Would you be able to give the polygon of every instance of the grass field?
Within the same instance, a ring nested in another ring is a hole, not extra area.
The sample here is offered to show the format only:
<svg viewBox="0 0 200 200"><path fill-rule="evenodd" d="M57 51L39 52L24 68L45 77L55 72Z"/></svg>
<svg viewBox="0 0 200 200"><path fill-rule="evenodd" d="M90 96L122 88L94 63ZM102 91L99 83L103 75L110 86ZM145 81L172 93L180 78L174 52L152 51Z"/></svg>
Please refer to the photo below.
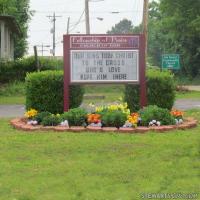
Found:
<svg viewBox="0 0 200 200"><path fill-rule="evenodd" d="M82 133L82 134L69 133L39 132L27 133L15 130L9 126L9 119L0 119L0 200L103 200L134 200L141 199L141 194L146 193L198 193L197 199L200 199L200 127L191 130L177 131L161 134L149 133L145 135L135 135L99 134ZM194 116L200 121L200 109L186 112L186 115Z"/></svg>

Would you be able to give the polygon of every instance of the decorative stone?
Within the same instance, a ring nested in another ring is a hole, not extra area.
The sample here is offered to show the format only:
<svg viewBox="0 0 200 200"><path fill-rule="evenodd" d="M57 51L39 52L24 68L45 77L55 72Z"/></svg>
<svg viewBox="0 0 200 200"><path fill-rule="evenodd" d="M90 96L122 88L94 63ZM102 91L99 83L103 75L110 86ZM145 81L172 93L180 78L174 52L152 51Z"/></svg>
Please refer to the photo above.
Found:
<svg viewBox="0 0 200 200"><path fill-rule="evenodd" d="M116 132L118 129L115 127L103 127L102 130L104 132Z"/></svg>
<svg viewBox="0 0 200 200"><path fill-rule="evenodd" d="M28 131L35 130L32 128L35 128L31 125L25 124L24 123L21 127L23 130Z"/></svg>
<svg viewBox="0 0 200 200"><path fill-rule="evenodd" d="M54 126L54 131L60 132L69 131L69 127L63 126L56 126L55 128Z"/></svg>
<svg viewBox="0 0 200 200"><path fill-rule="evenodd" d="M135 128L135 131L138 133L145 133L149 131L150 129L147 127L139 127Z"/></svg>
<svg viewBox="0 0 200 200"><path fill-rule="evenodd" d="M136 131L136 129L135 128L127 127L120 127L118 131L121 133L135 133Z"/></svg>
<svg viewBox="0 0 200 200"><path fill-rule="evenodd" d="M86 128L81 126L72 126L68 129L73 132L82 132L86 130Z"/></svg>
<svg viewBox="0 0 200 200"><path fill-rule="evenodd" d="M176 127L179 129L184 130L190 128L190 125L189 125L185 123L183 124L181 124Z"/></svg>
<svg viewBox="0 0 200 200"><path fill-rule="evenodd" d="M43 126L42 125L41 130L46 131L48 131L51 130L49 131L54 130L54 126Z"/></svg>
<svg viewBox="0 0 200 200"><path fill-rule="evenodd" d="M89 126L86 128L85 128L81 126L75 126L68 128L70 127L64 126L44 126L46 127L39 125L29 125L27 124L27 120L24 118L15 118L10 121L10 124L17 129L21 129L25 131L31 131L42 130L47 131L52 130L60 132L64 131L81 132L88 130L86 131L97 132L102 132L100 131L106 132L110 132L129 133L136 133L134 132L141 133L145 133L151 130L155 131L156 132L163 132L172 130L177 128L178 129L182 130L190 128L196 127L198 123L198 121L192 118L188 118L184 120L182 124L176 125L161 126L143 127L132 128L128 127L122 127L118 129L115 127L104 127L102 128L98 126Z"/></svg>
<svg viewBox="0 0 200 200"><path fill-rule="evenodd" d="M102 130L102 128L97 126L96 127L94 126L87 126L87 130L93 132L101 132Z"/></svg>

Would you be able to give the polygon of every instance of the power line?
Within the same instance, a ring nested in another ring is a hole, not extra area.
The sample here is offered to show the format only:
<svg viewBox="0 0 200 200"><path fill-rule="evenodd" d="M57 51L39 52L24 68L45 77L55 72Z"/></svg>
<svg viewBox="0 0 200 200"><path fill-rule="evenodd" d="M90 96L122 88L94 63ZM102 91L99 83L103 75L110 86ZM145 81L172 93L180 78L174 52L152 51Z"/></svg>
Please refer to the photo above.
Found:
<svg viewBox="0 0 200 200"><path fill-rule="evenodd" d="M71 27L73 28L68 31L70 32L75 29L80 22L85 12L85 9L84 9L81 15L78 20L75 24L74 27Z"/></svg>

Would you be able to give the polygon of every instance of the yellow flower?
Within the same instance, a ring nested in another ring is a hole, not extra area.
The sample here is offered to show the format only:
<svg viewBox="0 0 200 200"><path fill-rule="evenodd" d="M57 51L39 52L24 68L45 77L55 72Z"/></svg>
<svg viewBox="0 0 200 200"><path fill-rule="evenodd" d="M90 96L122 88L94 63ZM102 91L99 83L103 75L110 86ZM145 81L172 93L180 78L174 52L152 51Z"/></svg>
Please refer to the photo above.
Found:
<svg viewBox="0 0 200 200"><path fill-rule="evenodd" d="M105 108L102 106L98 106L100 107L96 107L95 110L96 112L100 112Z"/></svg>
<svg viewBox="0 0 200 200"><path fill-rule="evenodd" d="M38 111L34 109L31 109L25 113L25 117L30 118L35 117L37 115Z"/></svg>

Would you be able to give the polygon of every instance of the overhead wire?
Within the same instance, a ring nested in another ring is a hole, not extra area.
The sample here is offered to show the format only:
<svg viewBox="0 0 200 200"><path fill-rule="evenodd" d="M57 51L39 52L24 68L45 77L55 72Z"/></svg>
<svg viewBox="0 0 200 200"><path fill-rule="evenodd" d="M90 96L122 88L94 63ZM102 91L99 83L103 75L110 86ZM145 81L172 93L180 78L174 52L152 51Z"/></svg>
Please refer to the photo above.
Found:
<svg viewBox="0 0 200 200"><path fill-rule="evenodd" d="M68 31L70 32L74 30L80 22L85 12L85 9L84 9L81 15L78 20L75 24L74 27L73 27Z"/></svg>

